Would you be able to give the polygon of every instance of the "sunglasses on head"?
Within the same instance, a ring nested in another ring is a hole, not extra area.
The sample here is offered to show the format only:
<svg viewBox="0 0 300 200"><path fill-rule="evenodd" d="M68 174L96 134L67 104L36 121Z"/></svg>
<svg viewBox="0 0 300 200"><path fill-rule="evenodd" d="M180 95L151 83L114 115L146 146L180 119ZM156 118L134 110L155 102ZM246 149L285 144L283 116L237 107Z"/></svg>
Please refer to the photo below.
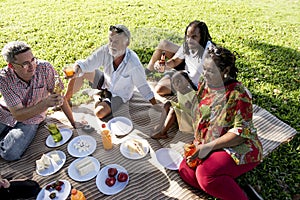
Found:
<svg viewBox="0 0 300 200"><path fill-rule="evenodd" d="M125 31L123 30L122 29L115 26L110 26L109 31L113 31L117 33L121 33Z"/></svg>
<svg viewBox="0 0 300 200"><path fill-rule="evenodd" d="M223 53L223 49L221 48L216 47L216 46L212 44L208 47L208 51L211 55L213 53L215 55L219 57L220 55L221 57Z"/></svg>
<svg viewBox="0 0 300 200"><path fill-rule="evenodd" d="M208 54L210 57L214 57L215 56L221 60L223 62L229 62L233 63L234 66L235 59L236 61L235 55L237 55L237 53L232 53L227 49L220 47L216 46L213 44L211 44L207 49Z"/></svg>

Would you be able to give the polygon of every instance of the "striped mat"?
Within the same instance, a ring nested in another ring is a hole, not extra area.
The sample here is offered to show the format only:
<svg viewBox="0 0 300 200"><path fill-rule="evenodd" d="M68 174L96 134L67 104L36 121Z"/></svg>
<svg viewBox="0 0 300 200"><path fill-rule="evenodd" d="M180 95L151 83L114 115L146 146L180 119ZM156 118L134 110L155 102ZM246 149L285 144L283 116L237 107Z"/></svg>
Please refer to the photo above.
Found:
<svg viewBox="0 0 300 200"><path fill-rule="evenodd" d="M129 134L123 137L114 137L114 148L108 151L104 150L99 133L101 121L94 116L93 111L93 103L85 104L73 108L74 117L78 121L86 120L96 130L88 134L95 138L97 142L97 148L92 156L98 159L100 163L100 169L110 164L118 164L124 167L129 174L129 183L123 191L111 196L103 194L99 191L96 185L96 178L83 182L78 182L71 179L68 175L68 166L76 159L67 153L67 147L68 143L56 148L49 148L44 144L49 133L42 125L32 143L24 154L21 160L12 162L0 160L1 174L7 178L29 178L37 181L42 187L55 180L68 180L74 188L81 190L89 200L100 199L115 199L119 200L128 199L167 199L174 200L207 199L209 196L203 192L192 188L182 181L177 172L164 168L158 163L155 155L155 151L163 147L171 148L183 154L183 144L192 141L194 135L180 132L174 125L169 132L169 138L164 140L157 141L150 138L151 131L159 122L160 112L143 99L139 94L135 93L133 99L118 112L114 112L113 116L108 117L105 121L117 116L124 116L130 119L133 123L133 131ZM281 144L289 140L296 134L296 130L281 121L262 108L254 105L254 123L258 130L259 136L263 144L264 152L264 156L266 156ZM46 153L53 150L61 150L65 152L67 157L66 162L61 170L52 175L44 177L39 175L35 171L35 161L39 159L43 153ZM120 143L132 136L138 136L147 140L150 145L150 151L145 158L137 160L131 160L124 157L120 152ZM47 117L46 122L56 122L60 128L70 128L70 124L62 112L57 112ZM86 134L81 130L73 130L73 138L79 135Z"/></svg>

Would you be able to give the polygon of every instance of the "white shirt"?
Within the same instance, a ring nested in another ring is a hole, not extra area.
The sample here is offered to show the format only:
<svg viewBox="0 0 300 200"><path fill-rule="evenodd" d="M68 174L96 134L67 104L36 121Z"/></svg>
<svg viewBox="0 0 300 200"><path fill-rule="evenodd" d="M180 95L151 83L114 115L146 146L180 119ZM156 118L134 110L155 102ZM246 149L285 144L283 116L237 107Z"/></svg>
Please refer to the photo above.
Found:
<svg viewBox="0 0 300 200"><path fill-rule="evenodd" d="M82 70L82 72L91 72L103 65L104 81L102 88L107 88L111 92L113 97L117 96L121 97L124 103L128 101L132 98L135 86L145 99L150 100L154 97L154 94L149 86L147 82L145 73L142 65L136 53L128 48L126 49L125 56L115 72L113 65L113 57L109 53L108 45L104 45L98 49L84 61L76 61Z"/></svg>
<svg viewBox="0 0 300 200"><path fill-rule="evenodd" d="M197 55L197 52L193 54L190 49L190 54L188 55L183 53L183 45L181 45L181 46L176 53L173 58L185 59L185 64L186 62L185 69L187 71L190 78L196 87L198 85L199 79L203 71L203 68L201 64L201 56L200 59Z"/></svg>

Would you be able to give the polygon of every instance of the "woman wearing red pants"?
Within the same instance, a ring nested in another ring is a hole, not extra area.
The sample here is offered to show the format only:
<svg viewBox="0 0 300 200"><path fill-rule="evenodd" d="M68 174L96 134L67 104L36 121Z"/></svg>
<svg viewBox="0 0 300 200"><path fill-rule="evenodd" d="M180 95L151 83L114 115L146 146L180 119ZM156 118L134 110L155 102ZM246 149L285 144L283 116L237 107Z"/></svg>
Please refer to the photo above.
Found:
<svg viewBox="0 0 300 200"><path fill-rule="evenodd" d="M262 158L262 146L257 136L256 130L253 125L252 118L252 105L251 94L241 83L236 80L238 70L235 65L235 56L227 49L210 44L206 49L203 56L203 67L204 71L203 78L200 78L197 95L197 101L192 112L194 132L194 139L193 144L186 144L185 150L193 150L180 165L179 173L183 180L192 186L203 190L209 194L217 198L227 200L237 199L241 200L248 199L244 192L235 181L235 178L251 170L261 162Z"/></svg>

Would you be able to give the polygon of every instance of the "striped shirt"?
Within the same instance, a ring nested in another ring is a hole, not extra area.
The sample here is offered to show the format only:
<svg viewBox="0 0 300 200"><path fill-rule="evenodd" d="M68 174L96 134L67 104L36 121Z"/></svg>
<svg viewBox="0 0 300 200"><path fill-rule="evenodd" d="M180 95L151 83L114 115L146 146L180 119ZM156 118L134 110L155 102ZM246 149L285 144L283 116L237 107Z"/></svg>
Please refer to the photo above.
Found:
<svg viewBox="0 0 300 200"><path fill-rule="evenodd" d="M53 91L55 83L54 76L58 74L53 67L49 62L45 61L38 60L37 65L36 71L29 84L20 79L11 68L5 67L0 72L0 91L4 100L0 104L0 122L12 127L17 123L17 122L7 108L8 107L14 107L18 105L18 104L22 104L24 108L33 106L37 104L44 99ZM28 124L38 124L44 120L46 116L46 110L41 113L27 120L23 121L23 123ZM60 85L63 89L62 81Z"/></svg>

